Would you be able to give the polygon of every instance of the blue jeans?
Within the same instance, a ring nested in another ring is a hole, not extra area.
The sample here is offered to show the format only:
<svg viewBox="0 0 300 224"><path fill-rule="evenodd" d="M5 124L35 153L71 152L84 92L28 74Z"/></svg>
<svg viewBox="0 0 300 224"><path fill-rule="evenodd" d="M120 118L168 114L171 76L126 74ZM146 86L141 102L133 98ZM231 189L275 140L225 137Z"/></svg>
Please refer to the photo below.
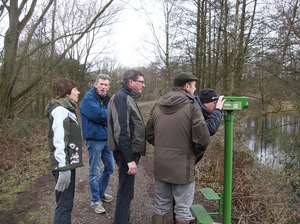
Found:
<svg viewBox="0 0 300 224"><path fill-rule="evenodd" d="M62 192L58 191L55 191L56 199L56 207L54 213L53 224L63 224L61 223L67 224L71 224L71 215L73 207L74 198L75 192L75 169L71 169L71 181L67 189ZM52 173L55 179L56 184L59 176L59 171L52 171Z"/></svg>
<svg viewBox="0 0 300 224"><path fill-rule="evenodd" d="M89 163L90 169L88 179L89 184L91 193L91 201L94 203L99 202L101 197L103 197L107 188L110 179L110 175L114 172L114 162L112 153L109 149L106 141L89 140L86 143L89 155ZM104 165L104 168L101 173L101 159Z"/></svg>
<svg viewBox="0 0 300 224"><path fill-rule="evenodd" d="M128 224L130 219L130 203L134 196L134 185L135 175L129 175L127 174L128 170L128 166L126 162L122 156L121 152L115 152L113 153L117 166L118 164L119 180L119 184L117 194L116 204L113 224ZM134 159L137 165L140 157L140 155L136 154L134 154Z"/></svg>

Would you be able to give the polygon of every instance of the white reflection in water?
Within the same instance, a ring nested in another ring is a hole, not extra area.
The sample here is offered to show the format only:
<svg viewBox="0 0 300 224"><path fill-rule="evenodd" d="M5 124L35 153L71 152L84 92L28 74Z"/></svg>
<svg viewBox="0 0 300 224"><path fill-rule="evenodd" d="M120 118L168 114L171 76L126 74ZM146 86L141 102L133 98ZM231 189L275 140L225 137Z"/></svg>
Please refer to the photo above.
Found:
<svg viewBox="0 0 300 224"><path fill-rule="evenodd" d="M286 161L287 157L287 154L293 154L300 151L298 147L297 137L299 136L299 121L292 117L286 116L288 117L267 117L262 120L258 118L250 118L247 122L243 124L243 132L242 139L245 143L248 148L255 152L258 159L264 164L272 166L273 168L278 167L280 168L282 163ZM259 126L261 128L259 131Z"/></svg>

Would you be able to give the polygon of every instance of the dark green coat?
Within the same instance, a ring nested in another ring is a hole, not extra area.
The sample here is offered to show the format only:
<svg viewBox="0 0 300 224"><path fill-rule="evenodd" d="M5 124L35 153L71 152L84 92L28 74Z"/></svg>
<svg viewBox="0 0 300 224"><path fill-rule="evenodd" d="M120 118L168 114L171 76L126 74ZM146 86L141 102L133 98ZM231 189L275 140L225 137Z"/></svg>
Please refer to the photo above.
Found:
<svg viewBox="0 0 300 224"><path fill-rule="evenodd" d="M150 118L147 122L146 127L146 139L150 144L154 145L154 175L157 180L175 184L185 184L192 183L195 178L195 173L194 168L196 157L202 154L205 150L209 142L210 134L199 106L191 95L180 88L174 88L174 90L161 97L151 110Z"/></svg>

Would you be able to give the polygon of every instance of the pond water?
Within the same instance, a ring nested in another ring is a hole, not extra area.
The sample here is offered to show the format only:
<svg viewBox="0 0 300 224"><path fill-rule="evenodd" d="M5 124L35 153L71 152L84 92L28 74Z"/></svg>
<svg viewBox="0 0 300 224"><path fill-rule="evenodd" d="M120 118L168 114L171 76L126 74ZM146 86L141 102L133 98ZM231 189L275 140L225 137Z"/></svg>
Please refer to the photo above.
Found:
<svg viewBox="0 0 300 224"><path fill-rule="evenodd" d="M249 149L253 150L258 159L264 164L269 165L274 168L278 167L279 168L287 162L292 162L292 160L300 161L300 138L299 140L300 132L299 134L300 123L299 119L291 116L284 117L253 117L248 119L243 125L243 132L242 139L245 143Z"/></svg>

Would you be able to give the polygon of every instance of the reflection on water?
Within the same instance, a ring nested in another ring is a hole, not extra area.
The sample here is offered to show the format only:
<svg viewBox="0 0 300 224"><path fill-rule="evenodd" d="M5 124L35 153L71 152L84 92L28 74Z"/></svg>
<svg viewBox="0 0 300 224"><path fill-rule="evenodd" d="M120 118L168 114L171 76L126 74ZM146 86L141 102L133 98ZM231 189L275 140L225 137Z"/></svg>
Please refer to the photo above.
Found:
<svg viewBox="0 0 300 224"><path fill-rule="evenodd" d="M299 154L300 149L299 132L300 123L298 119L293 117L288 116L286 117L262 117L250 118L245 122L243 126L244 130L243 132L242 139L246 144L248 148L254 151L257 157L262 163L270 165L273 167L279 167L288 160L295 157L299 158L300 152Z"/></svg>

